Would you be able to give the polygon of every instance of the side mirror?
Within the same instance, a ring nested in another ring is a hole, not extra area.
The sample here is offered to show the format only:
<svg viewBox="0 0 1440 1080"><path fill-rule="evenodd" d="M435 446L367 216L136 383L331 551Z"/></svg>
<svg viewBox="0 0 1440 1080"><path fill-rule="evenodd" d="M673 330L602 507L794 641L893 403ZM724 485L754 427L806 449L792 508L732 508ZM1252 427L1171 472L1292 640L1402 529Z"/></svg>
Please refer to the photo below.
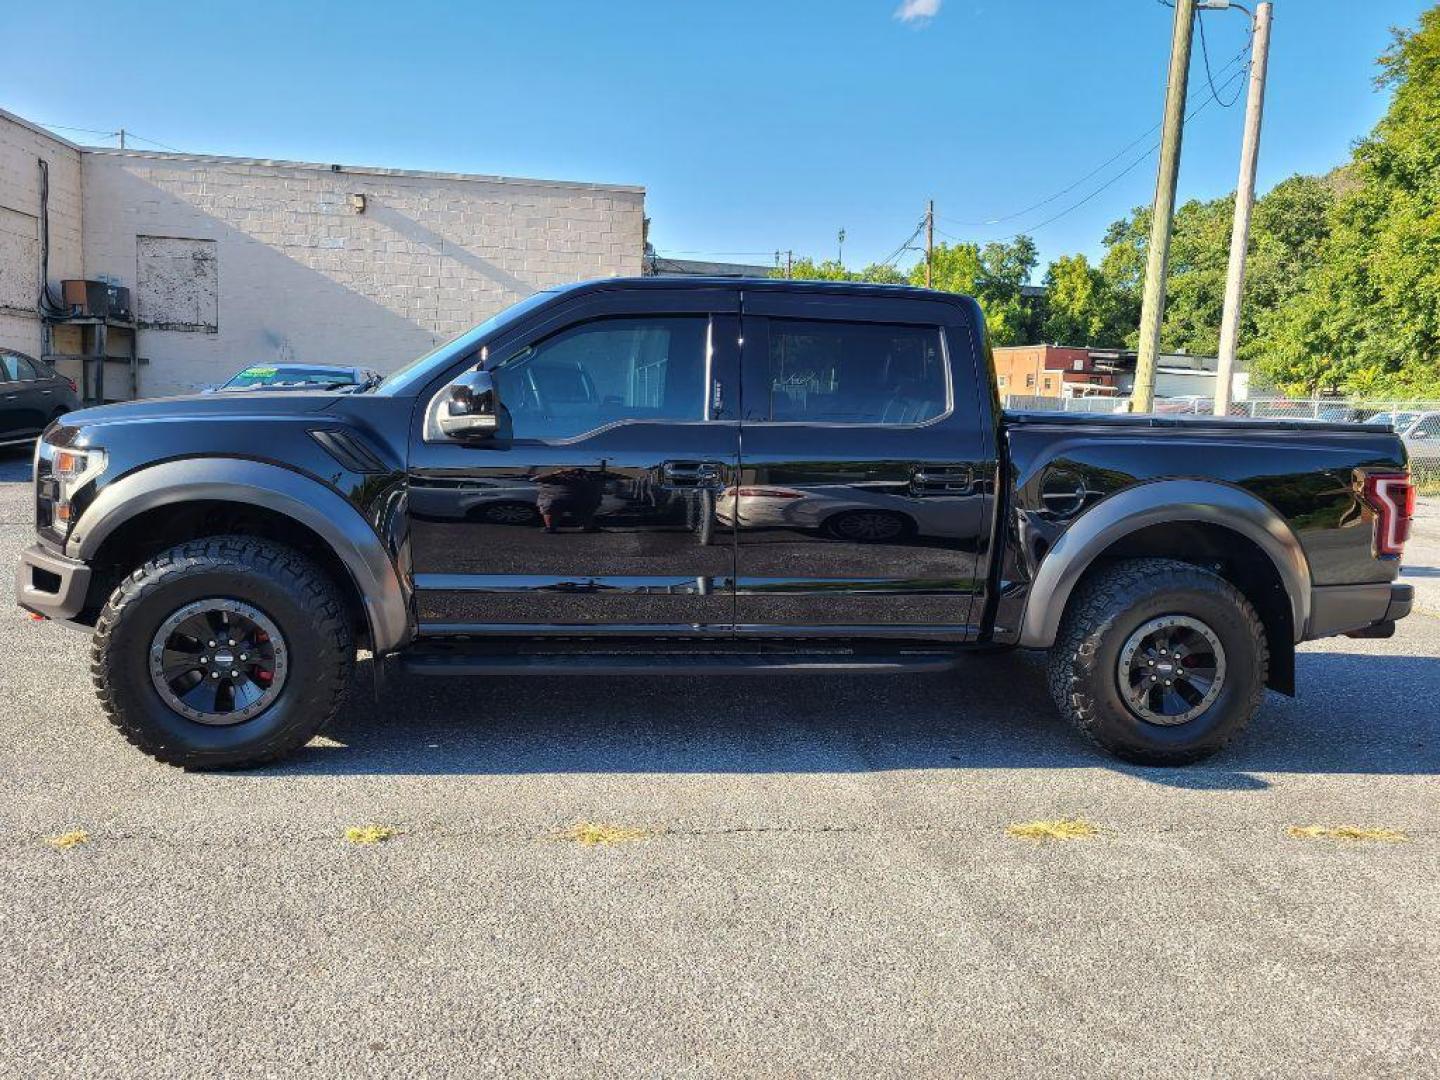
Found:
<svg viewBox="0 0 1440 1080"><path fill-rule="evenodd" d="M492 438L499 428L500 401L491 373L479 370L467 372L447 387L443 394L436 417L439 428L446 436L462 440Z"/></svg>
<svg viewBox="0 0 1440 1080"><path fill-rule="evenodd" d="M1413 440L1426 439L1430 436L1427 431L1417 431L1410 434L1409 438Z"/></svg>

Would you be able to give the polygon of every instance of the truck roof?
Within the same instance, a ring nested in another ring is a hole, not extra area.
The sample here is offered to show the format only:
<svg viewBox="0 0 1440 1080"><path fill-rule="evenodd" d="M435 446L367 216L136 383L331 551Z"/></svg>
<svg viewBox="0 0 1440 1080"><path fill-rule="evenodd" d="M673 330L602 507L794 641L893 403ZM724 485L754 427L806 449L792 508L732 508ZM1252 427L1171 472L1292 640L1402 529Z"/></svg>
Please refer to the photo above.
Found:
<svg viewBox="0 0 1440 1080"><path fill-rule="evenodd" d="M775 291L838 295L905 297L953 303L973 299L962 294L914 286L842 281L826 281L776 278L688 277L647 276L592 279L558 287L552 291L558 294L615 289L638 289L735 288L753 291Z"/></svg>

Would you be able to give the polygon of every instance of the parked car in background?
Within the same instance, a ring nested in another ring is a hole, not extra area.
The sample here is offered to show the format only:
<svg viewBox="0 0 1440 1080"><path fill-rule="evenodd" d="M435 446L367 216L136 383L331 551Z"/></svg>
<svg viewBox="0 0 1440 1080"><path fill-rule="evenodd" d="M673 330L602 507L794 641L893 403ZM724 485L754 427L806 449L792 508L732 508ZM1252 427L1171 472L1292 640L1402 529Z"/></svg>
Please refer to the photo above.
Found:
<svg viewBox="0 0 1440 1080"><path fill-rule="evenodd" d="M1365 423L1390 425L1396 433L1403 436L1408 429L1422 414L1416 411L1390 411L1375 414L1364 421Z"/></svg>
<svg viewBox="0 0 1440 1080"><path fill-rule="evenodd" d="M1409 455L1412 459L1440 459L1440 410L1416 414L1415 419L1400 434Z"/></svg>
<svg viewBox="0 0 1440 1080"><path fill-rule="evenodd" d="M310 364L278 364L253 366L243 369L225 383L208 392L242 391L259 389L274 390L312 390L319 389L350 393L369 388L379 383L382 377L374 370L355 366Z"/></svg>
<svg viewBox="0 0 1440 1080"><path fill-rule="evenodd" d="M0 446L26 443L36 438L51 421L80 407L76 384L72 380L60 375L46 363L16 351L0 350Z"/></svg>

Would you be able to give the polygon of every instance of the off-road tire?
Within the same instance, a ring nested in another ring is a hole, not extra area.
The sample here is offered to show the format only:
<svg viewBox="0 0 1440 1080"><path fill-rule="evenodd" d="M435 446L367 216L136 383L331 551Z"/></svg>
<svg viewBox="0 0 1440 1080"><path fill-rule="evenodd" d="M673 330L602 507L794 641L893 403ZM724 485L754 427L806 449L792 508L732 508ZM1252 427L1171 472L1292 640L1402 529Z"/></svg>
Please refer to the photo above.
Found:
<svg viewBox="0 0 1440 1080"><path fill-rule="evenodd" d="M1185 765L1213 755L1241 732L1261 706L1267 677L1268 649L1263 625L1250 601L1230 583L1209 570L1173 559L1149 558L1114 562L1087 577L1072 595L1048 657L1049 688L1058 707L1082 734L1121 759L1144 765ZM1117 673L1123 644L1141 625L1160 616L1179 614L1201 620L1216 634L1225 652L1227 668L1220 694L1204 712L1187 722L1170 726L1147 722L1128 708L1121 695Z"/></svg>
<svg viewBox="0 0 1440 1080"><path fill-rule="evenodd" d="M246 536L218 536L182 543L152 558L121 580L98 617L92 641L91 674L105 715L128 741L158 761L192 770L253 766L276 760L303 746L337 714L351 679L356 650L342 599L333 580L304 555L281 544ZM263 611L279 628L288 649L289 676L273 703L250 719L233 725L213 726L189 720L166 705L152 682L147 655L153 635L169 615L192 601L216 597L238 599Z"/></svg>

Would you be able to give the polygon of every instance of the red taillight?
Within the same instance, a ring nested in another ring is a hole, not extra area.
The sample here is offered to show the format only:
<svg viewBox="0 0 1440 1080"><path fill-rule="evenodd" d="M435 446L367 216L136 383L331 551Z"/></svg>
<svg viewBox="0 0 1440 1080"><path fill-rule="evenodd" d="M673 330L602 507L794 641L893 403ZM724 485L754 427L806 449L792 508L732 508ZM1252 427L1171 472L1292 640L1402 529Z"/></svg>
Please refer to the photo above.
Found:
<svg viewBox="0 0 1440 1080"><path fill-rule="evenodd" d="M1399 558L1410 534L1411 522L1414 513L1416 492L1408 473L1372 473L1365 476L1363 487L1363 499L1376 513L1375 536L1375 552L1378 557Z"/></svg>
<svg viewBox="0 0 1440 1080"><path fill-rule="evenodd" d="M73 378L64 377L65 381L69 386L72 392L78 392L78 385Z"/></svg>

